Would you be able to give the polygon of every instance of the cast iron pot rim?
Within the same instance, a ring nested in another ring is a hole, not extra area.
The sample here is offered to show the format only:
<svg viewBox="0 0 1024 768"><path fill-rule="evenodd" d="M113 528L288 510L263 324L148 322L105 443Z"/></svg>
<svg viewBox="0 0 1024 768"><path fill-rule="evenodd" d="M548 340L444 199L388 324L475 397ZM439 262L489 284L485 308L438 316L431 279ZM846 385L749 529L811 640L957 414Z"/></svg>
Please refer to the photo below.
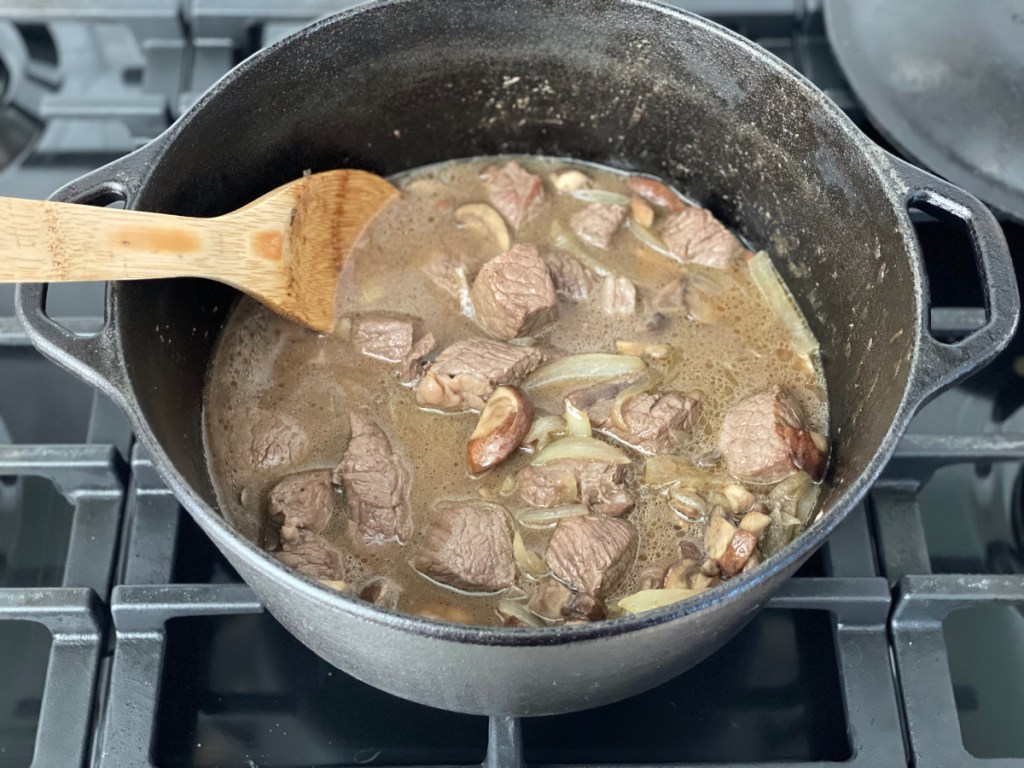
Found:
<svg viewBox="0 0 1024 768"><path fill-rule="evenodd" d="M305 597L323 605L338 608L358 619L403 631L463 643L504 646L537 646L591 640L636 631L709 609L736 594L749 591L778 573L796 566L822 544L876 478L895 448L895 440L884 441L863 471L832 503L831 510L758 568L736 576L718 586L675 604L643 613L586 624L537 628L486 627L448 623L383 608L333 590L287 567L249 541L200 498L174 468L137 407L128 409L135 427L176 496L204 526L214 526L227 535L224 541L246 560L258 559L259 566ZM922 303L922 263L914 254L918 246L904 201L894 190L894 171L885 153L860 132L848 117L795 69L739 34L697 15L646 0L622 0L626 4L665 14L705 30L744 50L763 65L782 72L832 117L842 134L862 152L881 181L888 202L896 212L900 234L910 249L909 258L916 298ZM360 6L319 21L246 58L214 84L185 115L143 150L154 167L179 133L224 89L263 59L277 55L300 39L365 13L376 13L391 5L404 5L414 0L385 0L379 3ZM915 314L915 342L902 398L889 433L901 435L919 403L914 396L915 375L921 355L921 311ZM148 172L138 192L141 196L150 176ZM111 290L117 293L120 283L112 283Z"/></svg>

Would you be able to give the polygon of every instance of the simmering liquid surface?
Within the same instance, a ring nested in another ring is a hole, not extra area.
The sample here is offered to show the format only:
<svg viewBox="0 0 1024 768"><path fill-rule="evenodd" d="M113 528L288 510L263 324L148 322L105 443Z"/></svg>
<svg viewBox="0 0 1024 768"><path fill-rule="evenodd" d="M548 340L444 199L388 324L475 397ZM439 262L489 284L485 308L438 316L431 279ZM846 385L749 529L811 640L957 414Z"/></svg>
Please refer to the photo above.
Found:
<svg viewBox="0 0 1024 768"><path fill-rule="evenodd" d="M409 542L366 546L351 536L343 493L336 489L336 509L322 536L342 553L342 580L355 587L376 576L389 576L402 587L397 609L478 624L503 624L496 607L502 598L531 596L539 582L520 572L511 590L491 595L464 594L425 578L409 564L420 536L429 526L434 505L442 499L476 499L498 503L513 513L526 507L508 480L533 458L524 448L487 473L473 477L466 466L466 443L480 416L475 412L442 413L418 406L412 389L398 380L396 365L358 353L346 336L346 322L333 335L320 335L286 321L248 298L241 299L224 329L209 373L204 412L207 457L223 514L246 536L271 551L280 544L267 512L267 493L282 477L311 469L333 470L342 460L350 439L349 412L355 409L372 415L413 469L410 496L414 532ZM575 238L568 223L589 202L553 190L548 176L557 169L576 167L593 179L593 188L632 197L626 176L610 169L553 158L516 157L523 168L546 179L545 203L538 213L512 232L513 242L560 248L602 271L624 276L636 283L637 311L630 315L607 314L597 301L558 302L558 319L530 333L536 347L562 354L616 351L616 340L668 345L668 356L647 360L649 374L656 389L703 393L703 405L691 431L677 434L675 453L705 465L715 460L720 429L727 411L747 396L781 385L802 409L807 429L825 433L828 423L826 387L815 357L797 353L790 333L752 279L746 260L724 270L683 263L645 243L629 225L620 227L605 250ZM470 274L502 251L497 242L455 221L460 205L489 201L480 171L510 158L460 160L416 170L391 179L403 192L358 242L340 278L337 316L383 311L415 316L438 340L430 359L457 340L485 336L475 321L460 313L458 299L438 288L426 270L444 254L462 259ZM635 509L625 517L639 532L637 554L621 584L604 601L609 605L641 589L644 570L678 561L680 539L703 541L707 518L689 521L674 510L664 488L650 488L641 481L645 455L626 448L633 462L626 470L626 484L636 499ZM308 441L298 462L263 469L252 462L252 437L270 415L287 417L304 431ZM659 289L685 273L698 288L703 322L676 313L652 331L642 325ZM527 547L542 555L553 528L517 527ZM537 415L563 413L557 393L532 392ZM747 484L756 497L767 497L770 486ZM708 472L724 473L720 462Z"/></svg>

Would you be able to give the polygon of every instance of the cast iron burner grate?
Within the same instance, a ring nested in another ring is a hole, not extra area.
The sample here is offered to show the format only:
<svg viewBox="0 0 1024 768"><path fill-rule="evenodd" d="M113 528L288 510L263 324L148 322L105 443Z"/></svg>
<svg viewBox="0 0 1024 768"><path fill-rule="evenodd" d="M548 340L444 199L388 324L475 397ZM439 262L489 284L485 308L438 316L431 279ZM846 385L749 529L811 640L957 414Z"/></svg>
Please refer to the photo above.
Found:
<svg viewBox="0 0 1024 768"><path fill-rule="evenodd" d="M1013 421L1024 405L1016 355L1024 372L1024 334L1007 354L948 398L980 399L987 417L953 430L940 397L936 418L920 417L868 498L750 626L700 667L650 692L598 710L533 720L472 718L410 704L366 686L321 662L274 621L167 491L112 404L76 386L33 353L14 317L0 317L0 628L27 622L51 634L36 692L15 699L13 729L0 717L0 767L239 765L566 766L570 765L767 766L1024 766L1024 748L992 747L964 725L973 713L986 713L987 692L964 680L955 655L965 617L1000 611L1019 622L1024 599L1020 529L993 527L984 556L973 560L936 554L935 528L955 513L976 517L978 507L955 500L938 481L959 468L971 485L1005 483L1020 513L1020 469L1024 464L1024 428ZM3 22L40 26L52 38L54 62L38 55L42 133L0 176L0 191L41 193L154 135L234 62L310 20L352 3L317 0L105 0L86 9L74 3L0 0ZM810 77L859 123L864 118L829 53L817 0L679 1L751 37ZM67 517L60 537L59 563L26 561L6 527L39 514L32 483L42 483ZM984 313L950 291L931 319L937 337L961 337L980 325ZM953 286L964 259L930 246L946 263L929 270L937 287ZM74 73L93 78L106 60L105 92L76 92ZM1024 710L1021 687L997 702L1010 716ZM1014 251L1024 253L1022 228L1006 225ZM95 317L68 319L71 330L94 330ZM970 652L999 654L975 640ZM112 132L104 122L112 110L120 115ZM40 630L16 635L43 644ZM1002 661L1024 658L1018 644ZM16 698L0 686L0 701Z"/></svg>

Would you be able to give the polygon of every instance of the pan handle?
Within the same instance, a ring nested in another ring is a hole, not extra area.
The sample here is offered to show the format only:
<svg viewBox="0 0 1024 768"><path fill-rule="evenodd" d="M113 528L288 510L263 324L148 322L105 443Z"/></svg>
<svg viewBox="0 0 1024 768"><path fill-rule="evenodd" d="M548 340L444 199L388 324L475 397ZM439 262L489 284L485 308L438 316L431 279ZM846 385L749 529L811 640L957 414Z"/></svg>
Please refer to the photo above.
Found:
<svg viewBox="0 0 1024 768"><path fill-rule="evenodd" d="M129 384L127 373L117 340L113 322L115 297L108 285L104 309L104 325L100 331L91 335L75 334L57 323L46 313L45 305L48 283L21 283L16 288L16 313L30 340L42 354L102 391L119 405L125 406L128 400ZM105 205L118 200L124 200L126 207L130 207L141 187L152 162L162 149L162 141L156 140L125 156L70 182L52 195L50 200L88 205Z"/></svg>
<svg viewBox="0 0 1024 768"><path fill-rule="evenodd" d="M956 186L891 155L889 160L894 170L903 182L905 202L942 216L958 219L966 225L982 282L986 313L986 324L965 338L952 344L940 343L930 333L927 326L930 307L930 296L926 286L924 298L924 322L919 342L920 355L915 371L914 382L916 401L919 407L944 388L964 378L990 361L1008 344L1016 329L1019 317L1020 303L1013 264L1003 232L991 211L975 197Z"/></svg>

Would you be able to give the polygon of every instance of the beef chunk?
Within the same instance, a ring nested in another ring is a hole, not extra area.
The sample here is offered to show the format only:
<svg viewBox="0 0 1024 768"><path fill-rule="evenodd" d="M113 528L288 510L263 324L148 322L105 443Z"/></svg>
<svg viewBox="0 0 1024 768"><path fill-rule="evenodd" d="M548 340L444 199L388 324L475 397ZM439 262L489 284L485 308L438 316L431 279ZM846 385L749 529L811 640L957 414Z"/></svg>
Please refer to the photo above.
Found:
<svg viewBox="0 0 1024 768"><path fill-rule="evenodd" d="M673 431L690 431L700 413L702 401L698 393L688 394L675 391L662 393L643 393L627 399L621 409L625 429L610 427L610 431L632 445L648 453L666 453L676 449Z"/></svg>
<svg viewBox="0 0 1024 768"><path fill-rule="evenodd" d="M750 396L735 405L724 417L718 444L730 473L739 479L755 482L778 482L799 469L805 471L817 482L823 476L827 458L823 439L804 428L804 417L795 401L779 387L775 386L770 390Z"/></svg>
<svg viewBox="0 0 1024 768"><path fill-rule="evenodd" d="M607 249L613 236L618 230L625 218L627 209L621 205L593 203L570 218L570 226L581 241L598 248Z"/></svg>
<svg viewBox="0 0 1024 768"><path fill-rule="evenodd" d="M603 600L583 591L572 595L569 601L562 607L562 615L569 621L597 621L607 618L607 610Z"/></svg>
<svg viewBox="0 0 1024 768"><path fill-rule="evenodd" d="M636 303L636 288L632 281L623 276L608 275L602 281L597 290L597 300L603 311L608 314L629 315L635 313Z"/></svg>
<svg viewBox="0 0 1024 768"><path fill-rule="evenodd" d="M527 172L514 159L501 168L491 167L485 170L481 176L488 193L491 203L502 215L511 226L518 228L540 210L544 200L543 182L540 176Z"/></svg>
<svg viewBox="0 0 1024 768"><path fill-rule="evenodd" d="M635 501L623 483L624 465L594 460L560 459L541 466L527 466L517 474L517 489L524 501L534 506L548 508L575 502L585 504L591 512L612 517L620 516L632 510Z"/></svg>
<svg viewBox="0 0 1024 768"><path fill-rule="evenodd" d="M428 368L416 389L416 399L420 405L448 410L465 408L480 409L495 387L510 384L517 384L541 363L543 357L540 351L532 347L513 345L487 339L478 338L459 341L446 348Z"/></svg>
<svg viewBox="0 0 1024 768"><path fill-rule="evenodd" d="M545 558L554 576L575 591L589 594L599 598L611 593L618 585L628 570L636 553L637 533L634 527L624 520L597 515L589 515L564 519L557 526L548 543Z"/></svg>
<svg viewBox="0 0 1024 768"><path fill-rule="evenodd" d="M547 251L543 256L551 276L557 297L566 301L575 303L588 299L600 281L600 277L574 257L561 251Z"/></svg>
<svg viewBox="0 0 1024 768"><path fill-rule="evenodd" d="M342 578L341 561L339 553L320 536L306 531L299 531L295 539L282 541L282 549L273 554L281 563L298 571L309 578L334 581Z"/></svg>
<svg viewBox="0 0 1024 768"><path fill-rule="evenodd" d="M281 526L280 535L282 541L296 541L301 530L318 534L322 532L329 521L333 511L336 498L330 470L318 470L303 473L284 478L276 484L269 494L269 511L271 519Z"/></svg>
<svg viewBox="0 0 1024 768"><path fill-rule="evenodd" d="M396 363L401 362L413 347L414 339L419 333L419 322L417 318L401 315L375 313L353 317L352 322L351 339L355 348L362 354L389 362Z"/></svg>
<svg viewBox="0 0 1024 768"><path fill-rule="evenodd" d="M638 379L638 374L599 383L570 393L567 398L574 406L586 411L593 427L608 431L628 443L648 453L663 453L672 451L676 446L673 431L690 431L700 413L702 397L698 392L688 394L675 391L638 394L626 400L621 409L623 426L615 425L610 418L615 397Z"/></svg>
<svg viewBox="0 0 1024 768"><path fill-rule="evenodd" d="M511 530L507 512L500 506L478 502L441 503L435 508L433 521L426 533L412 564L416 569L433 580L467 592L496 592L511 586L516 577Z"/></svg>
<svg viewBox="0 0 1024 768"><path fill-rule="evenodd" d="M687 207L666 221L662 230L663 240L673 255L681 261L716 268L728 268L738 261L745 249L736 237L706 209L695 207Z"/></svg>
<svg viewBox="0 0 1024 768"><path fill-rule="evenodd" d="M400 379L403 383L408 384L416 382L420 377L423 371L424 359L436 346L436 340L432 333L428 332L417 341L401 360Z"/></svg>
<svg viewBox="0 0 1024 768"><path fill-rule="evenodd" d="M358 412L351 412L350 417L352 436L342 462L334 471L334 482L344 487L349 517L365 544L374 545L396 540L405 541L412 533L412 517L408 498L412 472L406 459L394 451L386 435L379 425L369 417Z"/></svg>
<svg viewBox="0 0 1024 768"><path fill-rule="evenodd" d="M262 413L257 416L251 430L250 456L253 464L262 469L282 468L300 462L308 452L308 438L304 429L290 416L278 414Z"/></svg>
<svg viewBox="0 0 1024 768"><path fill-rule="evenodd" d="M519 244L485 263L478 273L471 289L471 296L477 322L491 335L503 339L513 339L521 333L527 333L553 319L557 316L555 288L547 266L535 246Z"/></svg>

